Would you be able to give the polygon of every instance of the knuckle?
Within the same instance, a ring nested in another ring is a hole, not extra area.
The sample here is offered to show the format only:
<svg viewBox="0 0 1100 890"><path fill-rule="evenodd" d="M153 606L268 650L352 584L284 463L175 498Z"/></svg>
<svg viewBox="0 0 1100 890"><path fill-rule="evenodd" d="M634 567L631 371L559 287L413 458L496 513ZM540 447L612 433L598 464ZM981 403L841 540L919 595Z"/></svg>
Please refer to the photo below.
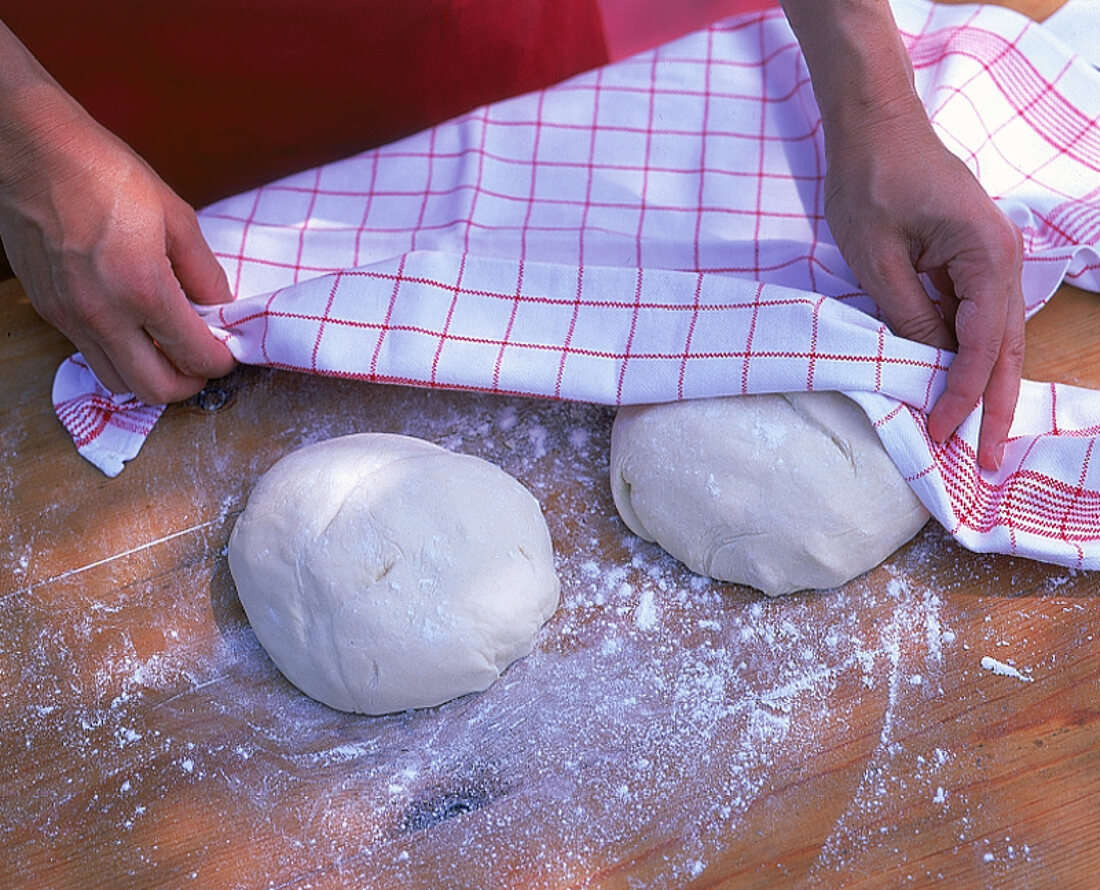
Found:
<svg viewBox="0 0 1100 890"><path fill-rule="evenodd" d="M95 291L82 288L77 288L70 291L67 299L68 307L68 316L70 323L87 329L98 334L110 331L113 327L111 305L109 301L101 294Z"/></svg>
<svg viewBox="0 0 1100 890"><path fill-rule="evenodd" d="M180 374L194 381L201 381L196 390L208 381L225 375L231 370L235 363L228 350L212 338L207 343L191 344L184 348L175 350L169 358Z"/></svg>
<svg viewBox="0 0 1100 890"><path fill-rule="evenodd" d="M859 270L861 282L868 288L888 289L894 280L905 274L905 267L901 258L895 250L891 249L864 251L860 254Z"/></svg>
<svg viewBox="0 0 1100 890"><path fill-rule="evenodd" d="M965 377L960 374L952 374L949 369L945 384L945 394L949 394L956 400L959 405L965 405L967 412L977 404L981 396L983 387L981 382L970 377Z"/></svg>
<svg viewBox="0 0 1100 890"><path fill-rule="evenodd" d="M195 360L189 353L171 357L169 359L176 372L184 377L192 378L201 376Z"/></svg>
<svg viewBox="0 0 1100 890"><path fill-rule="evenodd" d="M205 382L209 375L206 373L206 369L200 357L190 353L186 353L179 356L178 358L174 357L171 360L175 368L182 376L193 379L201 379ZM201 388L201 385L195 389Z"/></svg>
<svg viewBox="0 0 1100 890"><path fill-rule="evenodd" d="M1002 343L1000 353L1000 359L1010 367L1014 368L1018 368L1022 366L1025 354L1025 337L1021 334L1014 333L1005 337Z"/></svg>
<svg viewBox="0 0 1100 890"><path fill-rule="evenodd" d="M938 316L922 315L906 318L895 325L895 332L904 338L924 343L934 343L940 339L944 325Z"/></svg>
<svg viewBox="0 0 1100 890"><path fill-rule="evenodd" d="M192 206L184 200L173 194L166 204L166 218L169 237L183 235L190 238L201 232L196 212Z"/></svg>
<svg viewBox="0 0 1100 890"><path fill-rule="evenodd" d="M1003 353L1001 343L983 340L973 343L967 344L965 350L972 363L982 368L992 369Z"/></svg>
<svg viewBox="0 0 1100 890"><path fill-rule="evenodd" d="M1020 230L1007 215L1001 213L998 217L998 230L995 238L990 246L993 261L999 265L1003 264L1014 270L1022 264L1024 252L1023 237Z"/></svg>

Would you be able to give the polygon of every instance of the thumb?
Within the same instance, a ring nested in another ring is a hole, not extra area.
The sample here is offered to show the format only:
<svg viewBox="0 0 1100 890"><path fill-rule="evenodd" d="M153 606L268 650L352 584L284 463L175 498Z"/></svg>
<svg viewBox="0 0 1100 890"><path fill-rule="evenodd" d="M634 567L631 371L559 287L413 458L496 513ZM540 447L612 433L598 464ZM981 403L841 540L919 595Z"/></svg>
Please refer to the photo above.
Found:
<svg viewBox="0 0 1100 890"><path fill-rule="evenodd" d="M209 305L230 302L234 299L225 272L205 240L193 210L185 204L182 209L167 213L166 228L166 244L167 254L175 275L188 299L195 303Z"/></svg>

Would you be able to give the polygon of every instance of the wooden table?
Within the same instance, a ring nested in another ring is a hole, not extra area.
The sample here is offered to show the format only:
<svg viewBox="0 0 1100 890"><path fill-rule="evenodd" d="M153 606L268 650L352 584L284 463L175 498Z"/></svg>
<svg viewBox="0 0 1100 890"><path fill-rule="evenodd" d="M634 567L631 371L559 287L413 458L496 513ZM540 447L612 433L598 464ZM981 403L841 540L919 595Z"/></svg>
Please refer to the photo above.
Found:
<svg viewBox="0 0 1100 890"><path fill-rule="evenodd" d="M192 402L170 408L138 459L112 481L79 458L49 408L51 376L69 345L35 316L16 282L0 285L0 529L8 537L0 568L0 888L524 888L837 887L1088 888L1100 883L1100 639L1098 577L1015 559L969 554L932 526L882 566L836 592L767 600L745 590L700 579L628 533L615 514L606 479L611 411L599 407L378 387L242 368ZM564 597L534 652L488 691L438 708L384 718L345 716L308 700L285 682L258 645L240 608L224 557L228 534L256 478L281 455L309 441L365 429L404 432L492 460L527 484L544 505L557 550ZM1065 287L1029 327L1028 376L1100 388L1100 307L1095 297ZM985 656L1019 669L1016 678L982 669Z"/></svg>
<svg viewBox="0 0 1100 890"><path fill-rule="evenodd" d="M112 481L78 458L50 410L50 378L68 345L34 315L15 282L0 286L3 529L9 544L0 561L0 769L6 778L0 796L0 886L37 888L636 887L893 887L946 879L952 887L1091 887L1100 862L1094 838L1100 815L1100 603L1097 577L1019 560L968 554L932 526L884 565L837 592L768 601L745 590L700 579L628 533L615 516L606 481L610 411L603 408L352 384L243 368L193 402L170 409L137 460ZM225 564L227 535L256 477L282 453L316 439L363 429L408 432L496 462L527 484L544 504L557 548L565 601L535 651L487 693L431 710L379 719L342 715L305 699L281 678L250 633ZM1100 308L1095 297L1066 288L1032 323L1029 375L1100 386ZM983 655L1017 666L1024 680L983 671Z"/></svg>

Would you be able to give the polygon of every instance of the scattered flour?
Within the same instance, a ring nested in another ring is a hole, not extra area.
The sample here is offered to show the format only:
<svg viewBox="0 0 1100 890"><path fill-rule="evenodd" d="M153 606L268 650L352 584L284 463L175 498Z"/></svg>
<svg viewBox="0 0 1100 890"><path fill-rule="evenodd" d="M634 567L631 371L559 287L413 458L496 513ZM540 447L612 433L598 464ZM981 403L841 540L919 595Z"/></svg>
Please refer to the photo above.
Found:
<svg viewBox="0 0 1100 890"><path fill-rule="evenodd" d="M225 856L223 822L242 837L263 837L282 854L250 859L250 886L308 887L305 875L332 868L349 884L415 888L426 875L446 875L454 861L477 862L483 886L591 886L594 865L648 837L675 837L652 865L646 888L678 888L704 875L729 838L784 830L772 808L779 790L803 780L807 764L856 763L845 795L818 803L833 824L809 876L825 886L861 854L904 844L898 808L934 804L944 820L956 820L961 845L977 833L965 791L948 790L947 770L962 756L950 733L923 730L924 701L938 694L960 651L928 563L943 547L942 533L928 532L890 565L835 592L772 601L688 573L658 549L629 535L615 516L606 480L611 411L604 408L418 392L388 429L439 441L499 463L541 497L558 549L564 601L530 657L514 665L492 689L430 710L371 719L338 714L298 694L279 675L256 643L238 605L220 552L248 485L266 466L214 466L227 489L220 510L169 589L151 581L112 588L109 564L78 577L26 583L5 605L25 615L0 650L24 652L20 685L24 708L10 708L2 739L13 742L12 768L35 786L35 795L6 795L0 840L15 857L41 857L95 824L102 857L112 857L138 881L164 874L165 854L156 848L157 827L178 818L181 801L165 794L186 778L197 846L178 879L186 879L202 858ZM302 421L286 448L369 427L370 420L344 416ZM92 579L105 593L80 614L53 613L49 593L60 584L67 596ZM823 726L870 726L841 754L827 748ZM1029 846L1016 842L987 851L1001 863L1032 860ZM36 749L63 743L67 763L38 762ZM27 575L29 546L12 539L17 575Z"/></svg>
<svg viewBox="0 0 1100 890"><path fill-rule="evenodd" d="M653 631L657 626L659 617L655 601L655 595L652 588L648 588L643 591L633 614L635 626L644 631Z"/></svg>
<svg viewBox="0 0 1100 890"><path fill-rule="evenodd" d="M1033 678L1022 674L1019 670L1012 666L988 656L983 656L980 663L983 669L991 672L996 675L1016 679L1025 682L1032 682Z"/></svg>

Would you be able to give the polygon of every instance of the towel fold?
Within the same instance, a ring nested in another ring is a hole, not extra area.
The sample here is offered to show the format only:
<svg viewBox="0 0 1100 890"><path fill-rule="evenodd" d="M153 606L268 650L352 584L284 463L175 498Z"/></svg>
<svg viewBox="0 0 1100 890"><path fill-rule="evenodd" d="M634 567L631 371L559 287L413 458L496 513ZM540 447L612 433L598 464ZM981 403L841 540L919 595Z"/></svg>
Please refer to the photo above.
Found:
<svg viewBox="0 0 1100 890"><path fill-rule="evenodd" d="M1100 393L1025 381L1002 468L994 474L976 468L977 410L945 446L929 440L924 422L941 389L951 354L892 335L844 262L822 217L824 158L819 115L797 43L780 13L745 15L537 93L498 103L392 145L296 175L206 208L199 216L205 235L226 269L237 302L198 310L241 362L339 377L619 404L656 402L754 392L826 389L848 393L867 412L892 458L934 516L965 546L1087 568L1100 567L1100 473L1091 457L1100 429ZM918 0L897 0L894 11L913 58L917 86L940 138L967 163L1025 236L1024 290L1029 315L1040 309L1062 280L1100 291L1100 75L1029 20L1000 8L931 6ZM110 397L76 356L60 369L53 394L58 413L83 455L112 476L138 451L161 409Z"/></svg>

